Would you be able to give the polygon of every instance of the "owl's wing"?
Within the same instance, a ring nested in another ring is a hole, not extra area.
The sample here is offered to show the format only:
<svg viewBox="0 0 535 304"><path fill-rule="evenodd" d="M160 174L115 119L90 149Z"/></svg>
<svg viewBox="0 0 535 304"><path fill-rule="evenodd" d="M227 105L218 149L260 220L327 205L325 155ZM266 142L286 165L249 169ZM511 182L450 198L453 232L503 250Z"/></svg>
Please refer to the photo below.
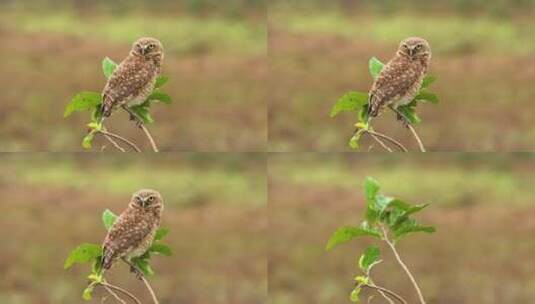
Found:
<svg viewBox="0 0 535 304"><path fill-rule="evenodd" d="M157 71L157 68L145 61L137 59L133 56L129 56L123 61L119 65L109 79L102 93L102 113L104 117L110 116L113 109L127 101L134 96L138 95L143 88L152 80L154 75Z"/></svg>
<svg viewBox="0 0 535 304"><path fill-rule="evenodd" d="M147 222L143 220L140 216L136 216L135 211L128 209L120 215L109 231L103 243L103 250L102 269L109 269L115 259L123 257L126 254L133 248L137 247L150 232Z"/></svg>
<svg viewBox="0 0 535 304"><path fill-rule="evenodd" d="M410 66L410 62L407 61L400 58L396 58L385 65L378 77L375 81L369 94L369 116L373 117L377 116L381 108L383 108L387 103L408 93L413 86L419 79L420 72Z"/></svg>

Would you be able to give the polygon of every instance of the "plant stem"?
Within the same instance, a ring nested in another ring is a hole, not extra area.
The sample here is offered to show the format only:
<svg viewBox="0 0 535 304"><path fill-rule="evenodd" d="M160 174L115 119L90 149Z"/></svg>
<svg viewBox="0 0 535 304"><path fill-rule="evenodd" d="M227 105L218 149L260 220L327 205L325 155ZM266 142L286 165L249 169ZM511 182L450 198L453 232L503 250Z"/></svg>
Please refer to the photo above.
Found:
<svg viewBox="0 0 535 304"><path fill-rule="evenodd" d="M414 277L406 265L402 260L393 242L389 239L385 228L381 224L381 228L383 232L383 236L384 240L388 245L391 249L396 259L400 265L404 270L409 278L415 289L417 293L419 300L421 304L426 304L422 293Z"/></svg>
<svg viewBox="0 0 535 304"><path fill-rule="evenodd" d="M144 276L141 276L141 278L149 291L152 297L153 301L155 304L159 304L159 302L151 286Z"/></svg>
<svg viewBox="0 0 535 304"><path fill-rule="evenodd" d="M149 141L153 150L153 152L159 152L159 150L155 142L155 141L149 131L144 124L143 120L139 117L130 109L125 104L121 107L129 114L131 118L135 120L137 125L142 129Z"/></svg>
<svg viewBox="0 0 535 304"><path fill-rule="evenodd" d="M108 136L115 139L119 140L124 143L131 147L131 148L137 152L141 152L141 151L134 143L123 137L116 134L110 132L104 129L96 131L97 132L103 134L105 137Z"/></svg>
<svg viewBox="0 0 535 304"><path fill-rule="evenodd" d="M361 286L369 288L376 290L380 293L391 303L393 303L391 299L388 297L384 295L387 294L390 296L391 296L400 302L400 303L407 304L407 301L402 298L401 296L390 290L376 285L370 284L365 284Z"/></svg>
<svg viewBox="0 0 535 304"><path fill-rule="evenodd" d="M138 268L135 265L125 258L122 259L122 260L134 270L136 271L136 273L141 280L142 280L149 291L150 294L154 303L155 304L159 304L159 302L156 296L154 291L149 283L146 279L142 271Z"/></svg>
<svg viewBox="0 0 535 304"><path fill-rule="evenodd" d="M398 141L386 135L375 131L369 130L368 129L364 131L369 134L373 137L375 136L383 139L388 141L393 144L397 146L400 150L404 152L408 152L408 150Z"/></svg>
<svg viewBox="0 0 535 304"><path fill-rule="evenodd" d="M118 301L122 304L126 304L126 302L117 295L110 287L103 285L104 288Z"/></svg>
<svg viewBox="0 0 535 304"><path fill-rule="evenodd" d="M132 294L126 290L122 288L108 283L104 281L103 282L99 282L98 285L100 285L106 288L109 288L116 291L121 293L127 296L131 299L137 304L141 304L141 301L138 299Z"/></svg>
<svg viewBox="0 0 535 304"><path fill-rule="evenodd" d="M407 128L408 128L415 138L418 144L419 148L421 152L426 152L426 150L421 139L412 125L406 116L403 114L397 109L391 106L389 108L393 111L398 115L403 118L406 123Z"/></svg>

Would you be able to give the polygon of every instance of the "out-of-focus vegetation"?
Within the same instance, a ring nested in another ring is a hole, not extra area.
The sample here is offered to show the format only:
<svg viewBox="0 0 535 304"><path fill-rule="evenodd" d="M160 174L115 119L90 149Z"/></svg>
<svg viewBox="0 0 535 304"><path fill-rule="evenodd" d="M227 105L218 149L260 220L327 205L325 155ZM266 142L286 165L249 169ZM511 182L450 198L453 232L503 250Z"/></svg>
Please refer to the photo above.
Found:
<svg viewBox="0 0 535 304"><path fill-rule="evenodd" d="M70 250L82 242L100 244L106 233L102 225L101 214L107 208L118 214L125 209L133 192L143 188L153 188L161 192L165 202L162 226L171 230L165 241L173 249L173 256L163 259L154 259L151 263L156 273L150 280L162 303L266 303L266 282L265 253L267 240L264 236L267 220L265 212L266 198L265 160L262 155L211 155L177 154L139 157L134 155L117 157L89 155L18 154L0 156L0 189L6 194L0 215L0 238L4 241L0 253L0 303L27 304L82 303L81 294L87 283L84 277L89 271L88 267L77 266L67 272L63 271L63 263ZM143 284L125 266L118 264L107 275L109 281L134 292L144 304L151 301ZM94 303L100 303L101 295L107 294L97 289L94 294Z"/></svg>
<svg viewBox="0 0 535 304"><path fill-rule="evenodd" d="M415 235L398 243L398 250L416 278L428 302L438 304L456 303L460 304L529 303L533 296L535 262L531 257L535 248L535 241L532 236L535 226L533 222L535 191L533 174L535 167L535 157L524 155L498 155L440 154L432 155L394 156L311 154L307 155L277 154L269 158L270 268L268 281L272 303L350 303L348 294L352 289L359 253L373 242L365 239L358 240L329 252L325 252L325 244L335 229L342 225L357 225L364 212L365 201L362 184L364 176L372 175L381 180L382 192L417 203L431 203L430 207L416 218L425 223L431 223L438 229L434 235ZM386 247L381 246L383 264L373 271L374 283L397 290L410 303L418 302L409 281ZM385 303L377 296L372 302Z"/></svg>
<svg viewBox="0 0 535 304"><path fill-rule="evenodd" d="M355 119L350 115L345 119L330 119L328 115L330 108L343 93L351 90L366 91L371 87L372 79L367 74L368 58L375 56L385 62L393 56L401 40L410 36L420 36L429 40L433 52L430 73L437 77L435 90L441 101L440 105L426 108L419 114L425 122L419 128L419 133L430 150L532 150L535 139L535 131L530 126L534 116L533 112L520 110L528 108L535 93L531 84L535 76L535 39L531 33L535 12L532 1L418 1L336 1L315 5L297 1L284 2L278 1L270 6L270 45L271 86L276 88L270 98L269 130L271 151L307 150L342 151L350 150L347 142L352 134L343 127L351 124ZM410 134L390 115L385 114L374 123L377 130L398 130L388 134L398 138L410 140ZM505 8L496 14L492 6Z"/></svg>
<svg viewBox="0 0 535 304"><path fill-rule="evenodd" d="M101 59L108 56L118 63L127 56L133 41L142 36L154 36L162 41L165 51L163 71L172 80L165 86L174 103L171 107L152 112L157 123L149 127L162 150L211 151L265 151L266 141L266 91L263 84L266 76L266 38L265 11L260 2L237 1L211 6L209 2L139 1L26 1L7 1L0 5L0 38L6 42L0 51L0 56L11 59L0 62L0 82L8 84L0 93L3 102L0 106L0 151L38 150L57 151L83 150L79 142L85 136L83 129L88 117L61 118L62 112L66 105L77 92L84 90L100 92L106 83L100 71ZM126 116L116 115L110 121L109 129L139 142L145 142L142 132L133 127ZM236 13L228 14L225 9L235 5Z"/></svg>

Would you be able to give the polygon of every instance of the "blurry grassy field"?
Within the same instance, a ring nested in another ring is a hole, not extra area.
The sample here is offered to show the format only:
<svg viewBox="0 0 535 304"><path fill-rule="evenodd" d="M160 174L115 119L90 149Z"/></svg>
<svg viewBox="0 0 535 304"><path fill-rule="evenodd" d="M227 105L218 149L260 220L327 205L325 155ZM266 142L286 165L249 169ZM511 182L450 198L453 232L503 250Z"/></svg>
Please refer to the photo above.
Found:
<svg viewBox="0 0 535 304"><path fill-rule="evenodd" d="M123 157L119 158L85 155L24 154L0 156L0 189L7 194L0 217L0 238L4 241L0 253L0 303L24 304L29 303L82 303L81 295L88 270L87 266L78 266L68 271L63 270L63 262L71 249L83 242L100 243L105 235L100 213L107 208L119 214L126 206L132 193L141 188L150 187L160 191L166 202L162 225L172 232L165 238L175 252L172 257L154 257L153 267L157 274L150 280L163 303L266 303L267 272L265 263L267 218L265 213L266 199L265 161L262 155L205 155L179 154L156 157ZM109 280L135 293L145 303L150 299L142 284L131 275L126 267L116 266L109 274ZM93 303L100 303L101 291L97 291Z"/></svg>
<svg viewBox="0 0 535 304"><path fill-rule="evenodd" d="M163 150L202 151L258 151L266 149L266 92L262 82L266 75L266 29L264 17L260 15L252 17L200 16L135 10L119 14L108 11L97 11L86 14L65 9L39 11L15 9L7 9L0 12L0 38L8 42L0 51L0 55L11 60L0 62L0 68L3 72L0 81L10 84L1 93L0 118L2 122L0 129L0 150L5 151L35 150L58 151L82 150L80 143L84 135L89 115L82 113L66 119L62 117L65 106L76 93L89 90L100 92L105 84L101 69L101 60L107 56L118 62L125 58L133 41L141 36L154 36L161 40L166 51L162 72L171 78L165 89L174 100L172 106L154 106L155 123L151 128ZM144 144L143 135L127 121L127 117L118 115L110 121L110 129Z"/></svg>
<svg viewBox="0 0 535 304"><path fill-rule="evenodd" d="M529 12L510 18L495 18L487 15L465 16L449 11L426 13L416 10L411 13L405 11L388 14L375 14L368 11L348 10L344 13L331 9L299 11L286 6L272 6L269 19L270 85L273 89L269 102L269 145L271 151L349 151L348 143L355 120L349 113L333 119L329 118L330 109L339 97L349 90L368 91L372 81L367 70L369 57L375 56L386 62L394 53L401 39L411 36L423 36L430 42L433 52L430 74L439 78L431 88L441 98L439 105L424 105L417 109L424 122L417 128L430 150L479 151L520 151L534 149L535 132L531 125L534 112L521 110L529 107L535 92L531 84L535 76L535 40L531 34L533 19ZM413 145L410 135L389 115L384 115L376 121L376 128Z"/></svg>
<svg viewBox="0 0 535 304"><path fill-rule="evenodd" d="M303 155L279 154L269 158L269 212L270 218L269 249L269 287L272 303L348 303L354 276L358 274L355 262L362 249L372 242L368 239L362 239L326 252L325 245L329 237L338 226L358 224L365 206L362 185L365 176L372 176L380 181L384 193L414 203L432 203L419 217L422 222L436 225L438 230L434 235L415 235L404 240L399 245L400 252L419 282L430 304L512 303L530 303L533 297L535 263L531 257L535 248L532 235L535 228L532 219L535 209L532 203L535 198L533 175L535 158L524 155L501 156L494 154L477 155L443 154L424 156L374 157L369 155L315 154ZM411 303L417 303L411 284L385 247L381 247L384 261L375 271L375 281L399 292ZM372 303L383 303L378 297Z"/></svg>

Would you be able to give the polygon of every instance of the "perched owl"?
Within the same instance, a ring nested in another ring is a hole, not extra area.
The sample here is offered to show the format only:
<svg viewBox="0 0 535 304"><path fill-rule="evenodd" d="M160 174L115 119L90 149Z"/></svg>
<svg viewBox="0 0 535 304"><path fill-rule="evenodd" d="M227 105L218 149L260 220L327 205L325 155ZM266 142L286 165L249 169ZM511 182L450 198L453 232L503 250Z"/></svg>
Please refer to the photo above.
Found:
<svg viewBox="0 0 535 304"><path fill-rule="evenodd" d="M103 247L102 270L108 270L117 259L124 258L128 261L132 258L141 256L149 249L153 241L161 220L161 215L164 207L162 197L158 191L147 189L143 189L134 193L126 210L119 216L114 224L109 231L103 242Z"/></svg>
<svg viewBox="0 0 535 304"><path fill-rule="evenodd" d="M394 57L386 64L373 84L369 94L369 102L368 113L370 118L376 117L385 106L392 106L393 108L410 103L417 94L421 87L423 79L427 71L431 56L431 50L429 44L425 39L416 37L411 37L402 41Z"/></svg>
<svg viewBox="0 0 535 304"><path fill-rule="evenodd" d="M145 37L137 40L133 45L129 54L119 65L107 82L102 93L102 106L101 110L104 118L109 117L114 109L122 105L131 106L138 105L144 102L151 93L154 87L157 76L160 74L162 61L164 56L162 44L156 38Z"/></svg>

